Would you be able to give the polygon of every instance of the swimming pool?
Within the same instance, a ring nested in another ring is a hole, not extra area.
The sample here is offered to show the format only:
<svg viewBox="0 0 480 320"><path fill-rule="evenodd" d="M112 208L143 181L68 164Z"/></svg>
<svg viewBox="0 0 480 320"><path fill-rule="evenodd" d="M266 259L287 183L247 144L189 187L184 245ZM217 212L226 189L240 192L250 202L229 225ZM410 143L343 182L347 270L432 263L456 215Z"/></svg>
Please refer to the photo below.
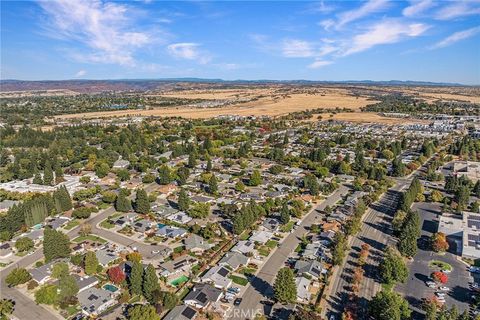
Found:
<svg viewBox="0 0 480 320"><path fill-rule="evenodd" d="M113 293L119 290L118 289L116 286L115 286L111 284L105 284L103 287L104 289L109 291Z"/></svg>
<svg viewBox="0 0 480 320"><path fill-rule="evenodd" d="M179 277L175 279L174 279L171 281L170 282L171 285L176 287L188 281L190 279L187 276L183 275Z"/></svg>
<svg viewBox="0 0 480 320"><path fill-rule="evenodd" d="M165 225L166 224L158 223L157 225L158 229L160 229L164 227Z"/></svg>

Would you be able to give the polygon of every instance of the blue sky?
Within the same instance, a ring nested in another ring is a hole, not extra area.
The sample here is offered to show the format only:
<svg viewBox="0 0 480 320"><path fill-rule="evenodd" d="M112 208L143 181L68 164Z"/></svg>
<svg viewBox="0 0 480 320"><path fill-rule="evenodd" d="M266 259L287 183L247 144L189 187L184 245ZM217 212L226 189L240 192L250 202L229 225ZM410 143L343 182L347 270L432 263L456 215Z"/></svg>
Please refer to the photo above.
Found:
<svg viewBox="0 0 480 320"><path fill-rule="evenodd" d="M480 84L480 1L444 1L426 0L404 1L373 0L359 1L323 1L315 2L259 1L251 2L151 1L49 0L45 1L1 1L1 56L0 75L2 79L46 80L53 79L100 79L192 77L233 79L247 79L376 80L415 80Z"/></svg>

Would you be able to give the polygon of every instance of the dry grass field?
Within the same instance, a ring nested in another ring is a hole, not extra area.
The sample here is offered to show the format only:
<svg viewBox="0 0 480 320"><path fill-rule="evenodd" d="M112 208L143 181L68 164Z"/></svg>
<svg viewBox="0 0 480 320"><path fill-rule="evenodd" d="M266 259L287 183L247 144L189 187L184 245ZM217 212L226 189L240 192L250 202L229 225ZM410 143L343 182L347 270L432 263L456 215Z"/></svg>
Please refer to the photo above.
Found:
<svg viewBox="0 0 480 320"><path fill-rule="evenodd" d="M288 91L279 93L280 90L272 89L250 90L216 90L214 93L209 90L195 90L161 94L161 96L188 98L189 99L227 99L250 98L256 100L245 102L233 103L230 105L223 107L200 108L196 107L176 107L156 108L144 110L122 110L61 115L54 117L58 119L93 118L111 117L136 116L177 116L189 118L209 118L221 115L262 116L262 115L273 116L278 116L309 109L322 108L326 109L347 108L354 110L360 110L360 108L375 102L364 97L354 96L344 89L326 89L316 92L294 92Z"/></svg>
<svg viewBox="0 0 480 320"><path fill-rule="evenodd" d="M393 125L397 124L416 123L428 123L428 121L424 120L408 119L388 117L380 116L379 114L370 112L345 112L347 113L326 114L322 114L321 121L335 120L352 122L359 123L376 123ZM311 120L317 120L316 114Z"/></svg>

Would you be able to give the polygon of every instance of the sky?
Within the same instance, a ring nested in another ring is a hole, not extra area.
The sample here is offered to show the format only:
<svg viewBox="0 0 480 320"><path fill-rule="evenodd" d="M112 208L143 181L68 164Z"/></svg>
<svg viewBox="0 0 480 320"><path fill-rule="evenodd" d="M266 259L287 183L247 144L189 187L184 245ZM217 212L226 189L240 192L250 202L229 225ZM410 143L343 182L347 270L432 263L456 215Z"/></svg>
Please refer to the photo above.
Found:
<svg viewBox="0 0 480 320"><path fill-rule="evenodd" d="M210 1L122 1L88 0L7 1L1 0L1 27L0 78L30 80L93 79L149 79L190 77L232 80L240 79L249 80L320 80L331 81L354 80L407 80L460 83L480 85L480 0L460 1L417 0L411 1L369 0L361 1Z"/></svg>

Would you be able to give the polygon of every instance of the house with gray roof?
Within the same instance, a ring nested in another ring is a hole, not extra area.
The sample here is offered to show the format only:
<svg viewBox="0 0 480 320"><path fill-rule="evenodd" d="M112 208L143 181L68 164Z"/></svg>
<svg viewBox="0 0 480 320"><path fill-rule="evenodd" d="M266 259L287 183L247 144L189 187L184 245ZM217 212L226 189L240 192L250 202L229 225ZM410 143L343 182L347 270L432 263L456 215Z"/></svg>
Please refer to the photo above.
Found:
<svg viewBox="0 0 480 320"><path fill-rule="evenodd" d="M206 274L199 279L203 283L210 283L214 285L216 287L220 289L227 289L232 284L232 280L228 277L230 273L228 269L223 266L221 266L217 265L208 270Z"/></svg>
<svg viewBox="0 0 480 320"><path fill-rule="evenodd" d="M267 218L263 221L262 225L264 228L270 231L274 232L278 231L278 230L280 226L280 222L278 219L272 218Z"/></svg>
<svg viewBox="0 0 480 320"><path fill-rule="evenodd" d="M131 163L127 160L125 160L120 157L119 159L115 161L112 168L115 169L127 169L130 164Z"/></svg>
<svg viewBox="0 0 480 320"><path fill-rule="evenodd" d="M312 281L304 277L297 277L295 278L295 282L297 289L297 301L303 303L308 303L311 297L311 292L310 294L309 289L311 282Z"/></svg>
<svg viewBox="0 0 480 320"><path fill-rule="evenodd" d="M298 275L305 275L305 274L310 276L313 278L317 279L321 277L322 273L324 273L323 268L323 266L321 262L316 260L297 260L294 267L297 272Z"/></svg>
<svg viewBox="0 0 480 320"><path fill-rule="evenodd" d="M107 247L105 247L101 249L96 251L96 256L100 265L104 267L115 260L119 257L116 251Z"/></svg>
<svg viewBox="0 0 480 320"><path fill-rule="evenodd" d="M198 261L197 259L191 256L187 255L183 255L174 259L175 260L170 260L159 265L160 271L160 276L168 277L176 275L182 273L189 273L191 269Z"/></svg>
<svg viewBox="0 0 480 320"><path fill-rule="evenodd" d="M106 290L97 288L95 287L91 287L77 294L78 301L81 307L83 313L89 316L96 316L100 314L110 307L117 303L113 296L111 292Z"/></svg>
<svg viewBox="0 0 480 320"><path fill-rule="evenodd" d="M99 282L98 278L97 278L93 276L80 276L76 274L74 274L73 277L74 277L79 289L79 292L81 292L90 288L98 284Z"/></svg>
<svg viewBox="0 0 480 320"><path fill-rule="evenodd" d="M186 305L181 305L173 308L163 319L164 320L190 320L195 319L197 315L197 311L191 307Z"/></svg>
<svg viewBox="0 0 480 320"><path fill-rule="evenodd" d="M150 221L145 219L141 219L141 220L134 222L133 225L132 225L135 231L140 233L144 233L148 231L152 228L153 223Z"/></svg>
<svg viewBox="0 0 480 320"><path fill-rule="evenodd" d="M222 290L208 284L196 284L189 293L184 299L184 303L187 305L192 306L199 309L204 309L208 307L212 303L218 302L222 294Z"/></svg>
<svg viewBox="0 0 480 320"><path fill-rule="evenodd" d="M56 217L51 220L46 224L50 226L51 226L52 229L57 229L63 226L68 223L71 219L67 217L61 216L60 217Z"/></svg>
<svg viewBox="0 0 480 320"><path fill-rule="evenodd" d="M217 264L231 267L234 270L238 269L240 266L244 266L248 265L249 260L250 259L243 254L238 252L227 252L224 256L219 262L220 263Z"/></svg>
<svg viewBox="0 0 480 320"><path fill-rule="evenodd" d="M186 236L187 232L185 229L171 226L163 226L163 227L157 230L156 233L157 235L165 237L174 238Z"/></svg>
<svg viewBox="0 0 480 320"><path fill-rule="evenodd" d="M245 254L249 253L253 251L255 247L255 243L253 241L249 240L240 240L242 241L238 241L236 245L231 249L232 252L236 252L235 251L240 253Z"/></svg>
<svg viewBox="0 0 480 320"><path fill-rule="evenodd" d="M186 250L188 250L194 253L198 254L210 249L210 248L214 245L209 243L203 238L202 237L195 234L192 234L187 238L183 240Z"/></svg>

